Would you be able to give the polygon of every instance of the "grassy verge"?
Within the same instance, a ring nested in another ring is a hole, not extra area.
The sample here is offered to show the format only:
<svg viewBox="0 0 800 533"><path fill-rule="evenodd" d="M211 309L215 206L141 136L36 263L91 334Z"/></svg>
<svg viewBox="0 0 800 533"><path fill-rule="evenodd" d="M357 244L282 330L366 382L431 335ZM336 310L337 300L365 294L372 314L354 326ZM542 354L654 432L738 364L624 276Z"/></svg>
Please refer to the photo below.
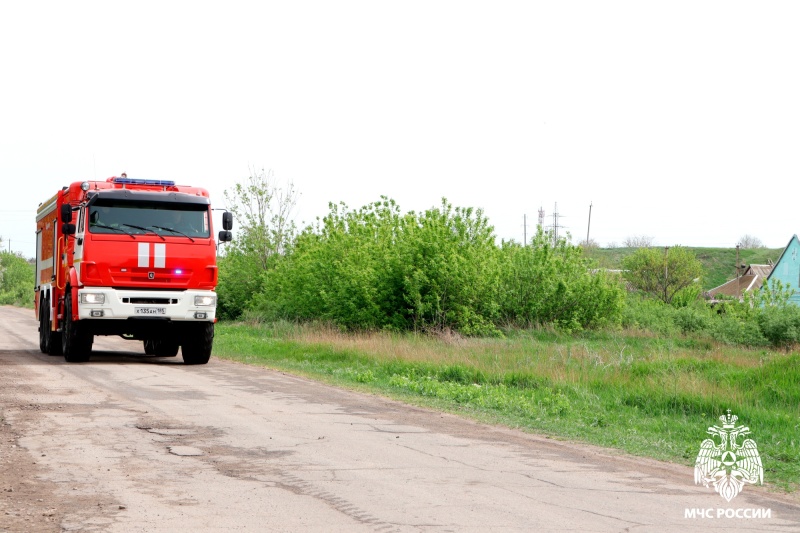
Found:
<svg viewBox="0 0 800 533"><path fill-rule="evenodd" d="M691 339L658 337L624 333L594 333L571 337L543 331L516 332L503 339L471 339L383 334L345 335L328 329L278 324L220 323L215 338L215 356L280 369L337 384L378 393L412 403L426 405L533 432L615 448L633 454L693 465L708 426L719 425L718 417L729 409L739 417L739 423L749 426L763 461L765 483L786 491L795 491L800 481L800 354L736 348Z"/></svg>

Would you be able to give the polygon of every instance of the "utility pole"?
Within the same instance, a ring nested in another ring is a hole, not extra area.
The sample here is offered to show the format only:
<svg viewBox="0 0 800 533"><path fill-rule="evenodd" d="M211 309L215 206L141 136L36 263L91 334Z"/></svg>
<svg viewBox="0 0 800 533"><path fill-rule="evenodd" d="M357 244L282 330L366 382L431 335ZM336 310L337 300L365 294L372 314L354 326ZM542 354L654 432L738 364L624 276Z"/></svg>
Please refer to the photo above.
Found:
<svg viewBox="0 0 800 533"><path fill-rule="evenodd" d="M737 243L736 248L736 270L737 288L736 295L738 301L740 297L740 266L739 268L740 262L739 255L740 249L740 245L741 244Z"/></svg>
<svg viewBox="0 0 800 533"><path fill-rule="evenodd" d="M589 247L590 229L591 219L592 203L590 200L589 215L587 229L586 245L587 249Z"/></svg>
<svg viewBox="0 0 800 533"><path fill-rule="evenodd" d="M558 213L557 204L558 203L554 204L553 221L553 241L554 247L557 243L558 239Z"/></svg>
<svg viewBox="0 0 800 533"><path fill-rule="evenodd" d="M664 303L668 303L667 297L668 293L667 289L668 285L668 247L666 246L664 247L665 253L665 258L664 269L665 273L664 286Z"/></svg>
<svg viewBox="0 0 800 533"><path fill-rule="evenodd" d="M523 245L527 247L527 223L526 214L524 214L523 217Z"/></svg>

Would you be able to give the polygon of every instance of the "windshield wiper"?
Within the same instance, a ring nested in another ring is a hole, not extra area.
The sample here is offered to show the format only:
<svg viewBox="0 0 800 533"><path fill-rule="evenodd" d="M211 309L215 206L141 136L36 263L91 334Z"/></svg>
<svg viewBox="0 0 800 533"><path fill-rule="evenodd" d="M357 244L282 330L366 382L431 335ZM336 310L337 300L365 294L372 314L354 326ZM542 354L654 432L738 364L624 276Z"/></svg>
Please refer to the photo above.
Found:
<svg viewBox="0 0 800 533"><path fill-rule="evenodd" d="M124 223L123 225L125 226L134 228L139 229L146 232L146 233L150 233L154 234L158 236L163 240L166 240L163 236L153 230L152 229L136 225L135 225Z"/></svg>
<svg viewBox="0 0 800 533"><path fill-rule="evenodd" d="M121 228L107 225L106 224L98 223L94 223L90 226L93 227L99 227L108 229L116 231L122 232L130 236L135 240L135 235Z"/></svg>
<svg viewBox="0 0 800 533"><path fill-rule="evenodd" d="M172 232L183 236L188 238L191 242L196 242L193 238L186 234L178 230L171 228L161 226L153 225L152 227Z"/></svg>

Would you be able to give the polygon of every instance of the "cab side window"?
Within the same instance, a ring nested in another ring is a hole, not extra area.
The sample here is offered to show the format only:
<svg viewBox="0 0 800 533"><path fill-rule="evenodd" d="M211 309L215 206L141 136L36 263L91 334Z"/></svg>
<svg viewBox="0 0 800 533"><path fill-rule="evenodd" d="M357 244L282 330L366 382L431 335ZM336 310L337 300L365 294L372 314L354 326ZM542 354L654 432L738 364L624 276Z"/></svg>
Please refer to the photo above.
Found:
<svg viewBox="0 0 800 533"><path fill-rule="evenodd" d="M81 208L79 212L77 233L84 233L85 229L85 218L86 210L85 208Z"/></svg>

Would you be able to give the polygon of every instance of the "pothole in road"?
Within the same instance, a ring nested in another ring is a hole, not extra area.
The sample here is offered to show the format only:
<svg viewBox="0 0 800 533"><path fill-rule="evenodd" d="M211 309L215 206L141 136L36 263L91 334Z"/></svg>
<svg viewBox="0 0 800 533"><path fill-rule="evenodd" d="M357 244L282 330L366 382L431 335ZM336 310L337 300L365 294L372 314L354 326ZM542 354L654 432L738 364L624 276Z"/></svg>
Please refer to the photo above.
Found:
<svg viewBox="0 0 800 533"><path fill-rule="evenodd" d="M155 428L140 428L145 429L150 433L159 435L164 436L184 436L196 434L194 430L186 429Z"/></svg>
<svg viewBox="0 0 800 533"><path fill-rule="evenodd" d="M199 449L187 446L168 446L167 448L170 453L177 456L200 456L205 455L203 451Z"/></svg>
<svg viewBox="0 0 800 533"><path fill-rule="evenodd" d="M186 428L156 427L148 425L136 424L136 428L147 432L153 434L164 436L178 437L183 436L195 435L198 432L194 429Z"/></svg>

